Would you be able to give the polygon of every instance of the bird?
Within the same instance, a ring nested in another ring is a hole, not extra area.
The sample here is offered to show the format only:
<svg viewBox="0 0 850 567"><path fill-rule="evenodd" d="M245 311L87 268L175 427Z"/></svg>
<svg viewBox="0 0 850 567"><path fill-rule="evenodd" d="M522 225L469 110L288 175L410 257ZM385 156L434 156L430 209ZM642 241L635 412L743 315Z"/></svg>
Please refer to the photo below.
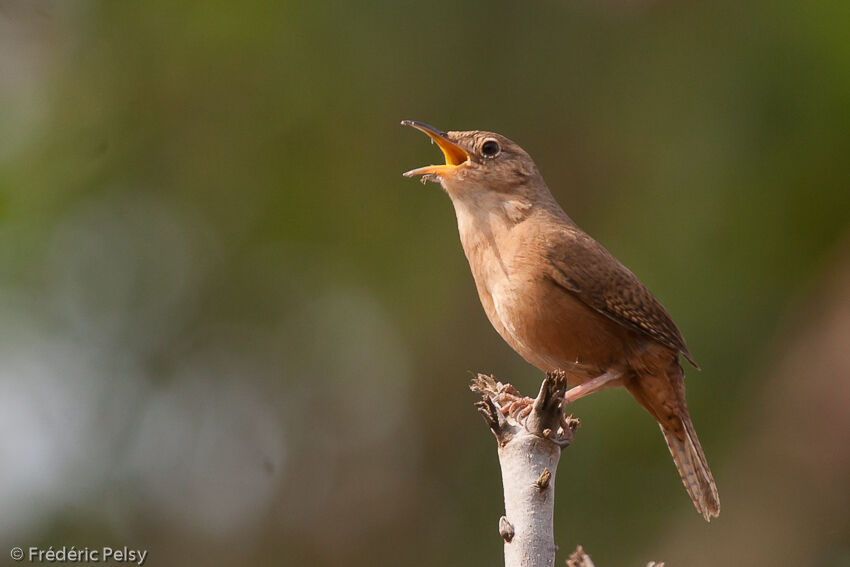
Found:
<svg viewBox="0 0 850 567"><path fill-rule="evenodd" d="M686 404L684 378L680 355L699 370L678 328L660 302L634 274L568 216L554 198L530 155L514 142L498 133L482 131L443 131L422 122L406 120L400 123L425 133L442 151L445 163L417 168L403 173L405 177L421 176L422 182L433 181L441 185L453 204L460 238L484 311L495 330L520 356L543 372L564 371L569 386L564 405L607 387L623 386L659 425L686 490L699 514L707 521L719 515L720 505L716 484L699 441Z"/></svg>

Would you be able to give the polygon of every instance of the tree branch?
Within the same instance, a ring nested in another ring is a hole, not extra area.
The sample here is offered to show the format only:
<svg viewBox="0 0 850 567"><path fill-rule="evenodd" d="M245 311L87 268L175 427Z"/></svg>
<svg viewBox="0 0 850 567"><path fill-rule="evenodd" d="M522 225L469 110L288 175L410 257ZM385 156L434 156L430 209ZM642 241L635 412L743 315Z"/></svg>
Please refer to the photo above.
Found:
<svg viewBox="0 0 850 567"><path fill-rule="evenodd" d="M497 440L499 460L502 474L506 514L499 519L499 533L504 542L505 567L554 567L557 548L554 539L553 524L555 479L561 451L572 442L579 420L563 414L563 401L567 386L565 374L559 371L547 374L535 399L524 397L512 385L499 382L492 376L480 375L471 381L471 389L483 396L476 406ZM566 562L568 567L595 567L590 558L579 545ZM663 563L650 562L646 567L663 567Z"/></svg>
<svg viewBox="0 0 850 567"><path fill-rule="evenodd" d="M548 373L536 399L524 398L512 385L499 383L491 376L480 375L472 381L471 389L483 396L476 406L497 439L499 459L502 472L506 514L499 521L499 532L504 541L505 567L553 567L556 549L553 532L554 494L555 479L561 450L572 441L579 420L563 417L562 402L567 385L563 372Z"/></svg>
<svg viewBox="0 0 850 567"><path fill-rule="evenodd" d="M580 544L575 551L568 558L566 563L567 567L595 567L591 559L584 551ZM647 564L647 567L664 567L664 563L659 563L652 561Z"/></svg>

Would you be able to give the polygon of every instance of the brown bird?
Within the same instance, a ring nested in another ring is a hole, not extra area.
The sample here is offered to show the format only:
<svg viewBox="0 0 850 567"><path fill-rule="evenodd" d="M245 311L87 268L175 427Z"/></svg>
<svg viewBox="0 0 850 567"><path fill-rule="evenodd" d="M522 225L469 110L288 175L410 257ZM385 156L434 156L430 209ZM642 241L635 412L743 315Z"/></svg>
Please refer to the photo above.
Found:
<svg viewBox="0 0 850 567"><path fill-rule="evenodd" d="M698 512L707 520L719 514L719 498L715 483L691 420L686 403L683 370L679 362L680 353L696 367L682 335L666 310L630 270L571 220L554 199L531 157L515 143L501 135L485 131L444 132L420 122L402 121L428 135L442 149L446 165L431 165L406 172L405 176L423 175L422 180L438 181L453 201L460 237L483 306L492 325L508 344L531 364L544 371L564 370L570 387L565 398L566 404L605 387L622 386L658 421L683 483Z"/></svg>

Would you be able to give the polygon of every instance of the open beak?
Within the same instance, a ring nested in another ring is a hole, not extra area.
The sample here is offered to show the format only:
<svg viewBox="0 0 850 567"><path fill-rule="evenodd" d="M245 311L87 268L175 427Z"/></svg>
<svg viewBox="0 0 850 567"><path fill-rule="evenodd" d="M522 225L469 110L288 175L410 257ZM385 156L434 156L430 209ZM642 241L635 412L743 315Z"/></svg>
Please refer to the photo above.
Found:
<svg viewBox="0 0 850 567"><path fill-rule="evenodd" d="M448 139L445 133L430 125L415 121L403 120L401 124L415 128L427 134L439 147L444 155L445 161L445 165L431 165L411 170L404 173L405 178L417 175L438 174L448 173L469 160L469 155L465 150Z"/></svg>

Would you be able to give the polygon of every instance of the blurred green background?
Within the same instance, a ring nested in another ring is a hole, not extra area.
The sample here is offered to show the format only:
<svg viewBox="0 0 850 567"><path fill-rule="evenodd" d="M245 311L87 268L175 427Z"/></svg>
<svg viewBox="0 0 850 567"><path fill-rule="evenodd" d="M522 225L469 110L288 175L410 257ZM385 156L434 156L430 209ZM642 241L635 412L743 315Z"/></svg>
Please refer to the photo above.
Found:
<svg viewBox="0 0 850 567"><path fill-rule="evenodd" d="M655 424L623 391L604 392L575 404L584 426L560 463L555 530L560 563L581 542L601 567L665 560L668 565L850 565L850 71L850 5L846 2L680 2L637 0L490 2L0 2L0 557L12 546L128 546L150 550L148 565L498 565L503 559L496 523L503 510L494 441L475 411L467 383L475 372L493 373L530 394L542 377L503 344L484 317L459 243L450 201L436 185L421 186L400 173L440 158L424 136L398 124L415 118L448 130L483 129L504 133L528 150L566 211L640 276L674 315L703 371L688 370L691 413L719 484L724 513L709 526L693 511Z"/></svg>

